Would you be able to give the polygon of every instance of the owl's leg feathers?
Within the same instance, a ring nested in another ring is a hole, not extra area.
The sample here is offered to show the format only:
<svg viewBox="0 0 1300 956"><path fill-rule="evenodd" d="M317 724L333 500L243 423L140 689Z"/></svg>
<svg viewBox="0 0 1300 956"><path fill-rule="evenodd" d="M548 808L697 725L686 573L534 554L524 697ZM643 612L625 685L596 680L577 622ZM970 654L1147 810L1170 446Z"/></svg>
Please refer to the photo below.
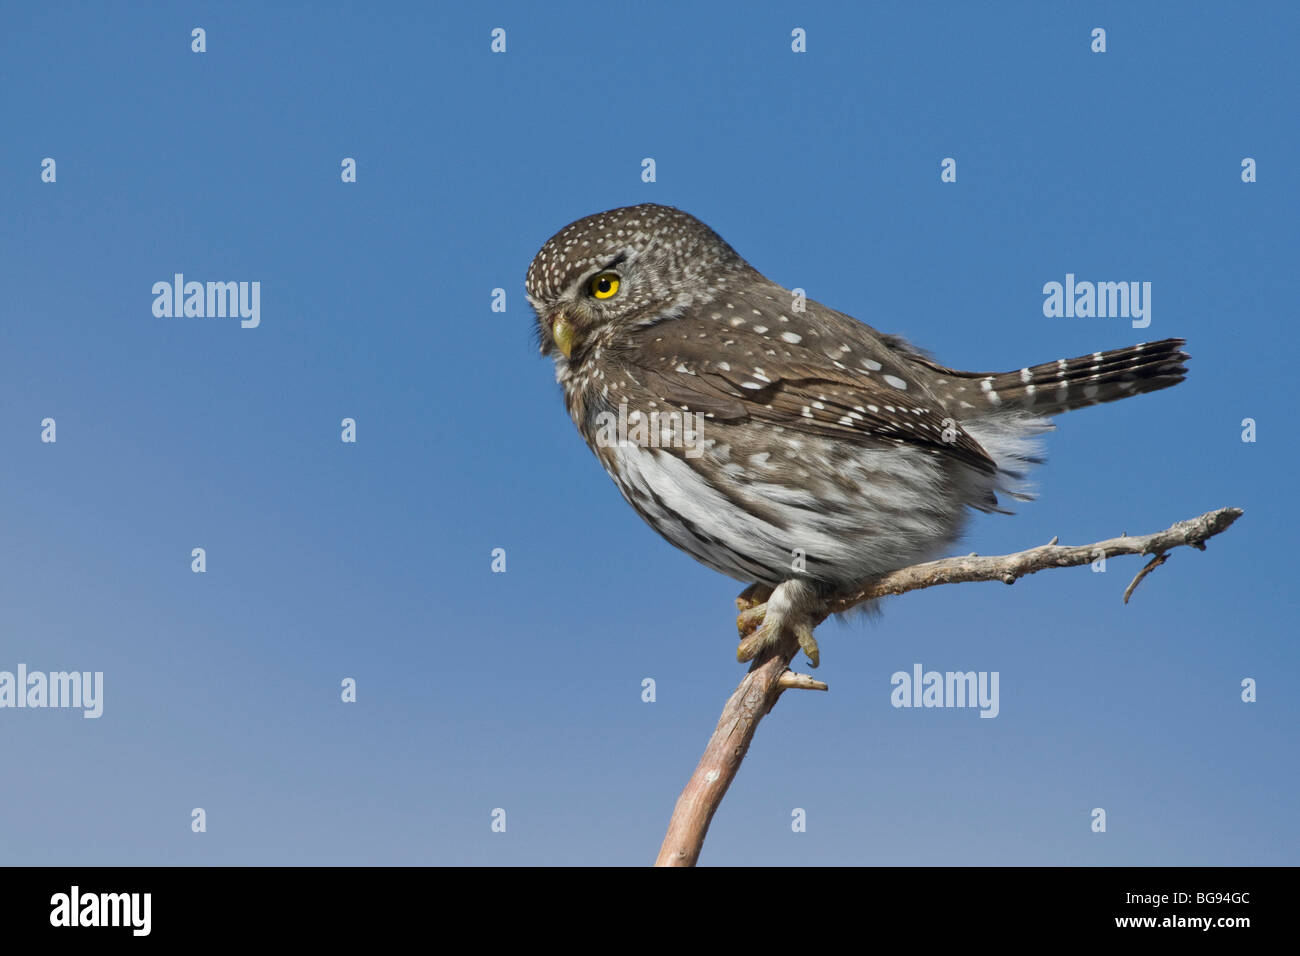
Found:
<svg viewBox="0 0 1300 956"><path fill-rule="evenodd" d="M737 659L743 662L753 659L766 647L777 642L782 634L789 633L794 636L814 668L819 665L819 649L812 632L822 615L822 599L816 587L807 581L792 579L784 582L770 592L765 603L752 604L762 593L758 584L746 590L736 601L739 608L744 600L751 605L738 615L737 623L742 639L738 647Z"/></svg>

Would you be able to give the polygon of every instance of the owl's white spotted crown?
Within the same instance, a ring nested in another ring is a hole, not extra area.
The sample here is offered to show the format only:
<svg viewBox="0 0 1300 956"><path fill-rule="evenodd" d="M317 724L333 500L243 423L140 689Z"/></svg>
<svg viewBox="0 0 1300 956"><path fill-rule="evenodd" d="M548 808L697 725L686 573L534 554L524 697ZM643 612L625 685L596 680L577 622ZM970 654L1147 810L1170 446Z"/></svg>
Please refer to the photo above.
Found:
<svg viewBox="0 0 1300 956"><path fill-rule="evenodd" d="M719 235L695 217L675 208L657 204L640 204L601 212L570 223L549 239L533 259L526 276L526 292L535 308L541 309L561 296L588 273L604 267L620 255L635 258L652 251L662 274L686 281L695 281L719 267L742 267L746 264Z"/></svg>

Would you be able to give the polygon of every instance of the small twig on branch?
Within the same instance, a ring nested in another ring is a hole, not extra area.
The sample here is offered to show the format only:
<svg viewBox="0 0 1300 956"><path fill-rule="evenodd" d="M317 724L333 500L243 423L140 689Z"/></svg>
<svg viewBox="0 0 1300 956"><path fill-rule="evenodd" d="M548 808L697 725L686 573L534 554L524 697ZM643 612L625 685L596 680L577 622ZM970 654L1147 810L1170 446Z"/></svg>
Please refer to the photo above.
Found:
<svg viewBox="0 0 1300 956"><path fill-rule="evenodd" d="M779 642L760 653L724 707L721 718L696 769L677 801L656 866L692 866L697 862L710 822L741 765L760 722L786 689L828 689L826 684L788 669L800 647L791 635L783 635ZM1183 545L1205 550L1205 541L1227 529L1244 512L1236 508L1224 508L1177 523L1166 530L1143 536L1123 536L1088 545L1059 546L1055 537L1049 544L1008 555L988 557L972 556L950 558L900 569L880 577L849 596L832 602L821 619L874 599L943 584L982 581L1002 581L1010 585L1019 578L1048 568L1081 566L1099 559L1128 554L1155 554L1124 592L1125 604L1143 578L1167 560L1167 551Z"/></svg>
<svg viewBox="0 0 1300 956"><path fill-rule="evenodd" d="M1123 602L1127 604L1132 594L1140 582L1152 571L1167 561L1168 557L1168 552L1162 552L1158 554L1137 573L1125 591L1123 597Z"/></svg>
<svg viewBox="0 0 1300 956"><path fill-rule="evenodd" d="M779 683L782 690L795 689L803 689L825 691L830 690L827 684L808 675L787 670L779 676Z"/></svg>

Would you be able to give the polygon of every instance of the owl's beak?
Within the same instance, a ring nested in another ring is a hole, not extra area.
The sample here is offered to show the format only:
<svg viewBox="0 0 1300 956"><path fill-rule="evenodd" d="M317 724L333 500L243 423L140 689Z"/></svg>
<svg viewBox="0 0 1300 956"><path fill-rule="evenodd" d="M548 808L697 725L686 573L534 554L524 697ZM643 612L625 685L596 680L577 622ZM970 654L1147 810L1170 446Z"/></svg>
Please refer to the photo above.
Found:
<svg viewBox="0 0 1300 956"><path fill-rule="evenodd" d="M573 326L564 315L560 314L554 319L551 329L552 338L556 345L567 359L571 357L571 353L575 342L575 331Z"/></svg>

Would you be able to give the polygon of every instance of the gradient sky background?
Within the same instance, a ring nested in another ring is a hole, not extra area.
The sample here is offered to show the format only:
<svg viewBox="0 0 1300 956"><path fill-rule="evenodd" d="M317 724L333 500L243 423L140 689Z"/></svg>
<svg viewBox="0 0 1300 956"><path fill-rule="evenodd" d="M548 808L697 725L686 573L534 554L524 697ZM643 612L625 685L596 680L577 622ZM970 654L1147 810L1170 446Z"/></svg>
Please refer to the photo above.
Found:
<svg viewBox="0 0 1300 956"><path fill-rule="evenodd" d="M0 710L0 862L16 864L645 864L653 859L673 805L737 679L732 599L741 587L672 549L626 505L566 417L550 363L537 357L522 280L531 257L557 228L594 211L649 200L677 205L703 218L766 275L972 370L1000 370L1178 334L1188 339L1192 374L1179 388L1062 417L1037 478L1041 498L1012 516L979 516L958 550L994 553L1143 532L1231 503L1247 514L1203 554L1181 548L1122 605L1139 560L902 596L876 621L829 622L819 633L829 695L788 694L764 725L706 843L702 864L1297 864L1297 756L1295 351L1297 10L1294 4L1132 5L739 5L498 4L492 7L8 3L0 17L0 280L0 669L104 671L104 712ZM928 669L1000 671L1002 712L891 709L889 675L919 662ZM153 317L151 285L177 272L198 280L260 280L262 322ZM1041 287L1065 277L1152 282L1153 323L1043 317ZM343 156L357 158L359 182L339 182ZM1240 702L1242 677L1258 680L1259 703ZM358 420L358 444L338 440L343 417ZM1094 26L1108 29L1108 53L1089 52ZM958 183L940 183L939 162L957 158ZM190 572L191 548L207 548L207 574ZM490 573L492 548L507 548L508 573ZM1108 833L1090 832L1091 808L1108 810ZM356 678L359 702L341 704L339 682ZM808 53L790 52L791 28L807 29ZM40 443L44 417L58 420L58 444ZM206 28L208 53L190 52L192 27ZM43 157L57 159L58 183L39 181ZM1258 160L1258 183L1240 182L1244 156ZM488 51L496 26L508 30L506 55ZM191 833L191 808L206 809L208 832ZM1242 418L1258 420L1258 442L1241 442ZM657 703L641 702L642 678L657 680ZM493 287L508 292L506 313L489 310ZM495 807L507 809L507 833L490 832ZM640 181L645 156L656 158L658 182ZM807 811L807 833L790 831L793 808Z"/></svg>

